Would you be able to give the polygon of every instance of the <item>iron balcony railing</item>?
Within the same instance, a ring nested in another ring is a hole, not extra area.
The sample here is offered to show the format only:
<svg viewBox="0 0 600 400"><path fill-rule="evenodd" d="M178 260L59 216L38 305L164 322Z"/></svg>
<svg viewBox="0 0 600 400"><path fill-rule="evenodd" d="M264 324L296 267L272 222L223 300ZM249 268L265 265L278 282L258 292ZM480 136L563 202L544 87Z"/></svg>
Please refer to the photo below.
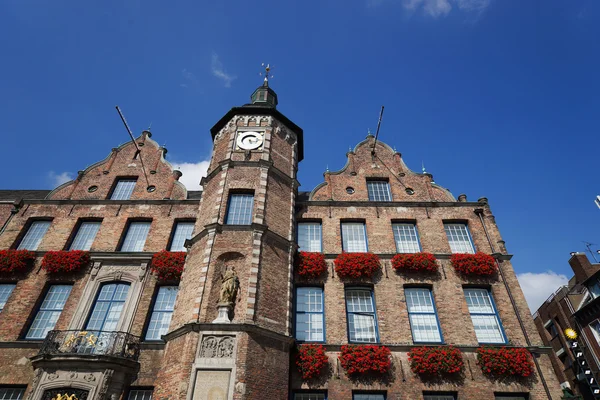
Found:
<svg viewBox="0 0 600 400"><path fill-rule="evenodd" d="M82 356L91 355L99 355L132 360L136 361L139 357L140 345L140 338L125 332L117 332L82 330L53 330L48 333L43 343L39 353L41 355L78 355Z"/></svg>

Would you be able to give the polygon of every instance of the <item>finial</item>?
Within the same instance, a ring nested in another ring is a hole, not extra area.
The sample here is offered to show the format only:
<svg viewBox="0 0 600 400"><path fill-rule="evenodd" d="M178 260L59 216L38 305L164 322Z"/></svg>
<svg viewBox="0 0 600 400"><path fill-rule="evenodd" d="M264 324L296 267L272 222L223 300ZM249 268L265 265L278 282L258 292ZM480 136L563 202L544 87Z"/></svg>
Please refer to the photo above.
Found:
<svg viewBox="0 0 600 400"><path fill-rule="evenodd" d="M427 173L424 165L424 163L422 160L422 173L425 174Z"/></svg>
<svg viewBox="0 0 600 400"><path fill-rule="evenodd" d="M397 150L395 145L393 148L394 153L397 153Z"/></svg>
<svg viewBox="0 0 600 400"><path fill-rule="evenodd" d="M353 150L352 151L352 146L349 146L349 148L348 152L352 152Z"/></svg>
<svg viewBox="0 0 600 400"><path fill-rule="evenodd" d="M329 173L330 171L327 163L326 168L326 172Z"/></svg>
<svg viewBox="0 0 600 400"><path fill-rule="evenodd" d="M152 121L151 121L148 128L147 129L148 133L149 132L151 131Z"/></svg>
<svg viewBox="0 0 600 400"><path fill-rule="evenodd" d="M370 128L369 127L368 130L367 137L370 137L374 135L372 134Z"/></svg>
<svg viewBox="0 0 600 400"><path fill-rule="evenodd" d="M273 78L273 76L270 72L272 68L271 68L269 63L268 62L265 66L265 63L261 63L261 66L264 67L265 71L263 74L263 72L259 73L260 76L264 76L264 83L262 83L266 86L268 86L268 82L270 78Z"/></svg>

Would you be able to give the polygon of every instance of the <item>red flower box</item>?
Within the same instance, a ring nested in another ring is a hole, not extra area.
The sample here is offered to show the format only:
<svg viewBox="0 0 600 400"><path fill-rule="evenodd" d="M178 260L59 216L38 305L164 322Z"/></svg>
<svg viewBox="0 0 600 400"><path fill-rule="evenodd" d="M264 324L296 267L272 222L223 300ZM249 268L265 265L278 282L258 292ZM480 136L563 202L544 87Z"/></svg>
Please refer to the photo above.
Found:
<svg viewBox="0 0 600 400"><path fill-rule="evenodd" d="M89 251L74 250L72 251L49 251L44 255L41 266L49 273L64 273L75 272L80 270L88 265L90 261Z"/></svg>
<svg viewBox="0 0 600 400"><path fill-rule="evenodd" d="M380 261L378 256L372 253L341 253L334 261L336 273L342 278L371 278L375 273L381 269Z"/></svg>
<svg viewBox="0 0 600 400"><path fill-rule="evenodd" d="M411 369L414 373L433 376L442 374L449 375L459 373L463 370L464 364L461 351L456 348L451 346L425 346L413 348L408 354Z"/></svg>
<svg viewBox="0 0 600 400"><path fill-rule="evenodd" d="M151 271L156 274L159 281L175 281L180 279L184 266L187 252L171 252L164 250L154 254L151 263Z"/></svg>
<svg viewBox="0 0 600 400"><path fill-rule="evenodd" d="M327 266L324 254L315 252L306 252L302 251L297 254L297 268L298 274L302 277L312 278L316 278L324 274L327 270Z"/></svg>
<svg viewBox="0 0 600 400"><path fill-rule="evenodd" d="M304 380L310 380L320 375L328 365L329 360L325 352L325 348L323 345L311 344L305 344L298 347L298 353L296 357L296 365Z"/></svg>
<svg viewBox="0 0 600 400"><path fill-rule="evenodd" d="M35 253L31 251L27 250L18 250L11 249L7 250L0 250L0 273L9 273L20 272L25 270L31 265L31 261L35 259Z"/></svg>
<svg viewBox="0 0 600 400"><path fill-rule="evenodd" d="M484 374L497 377L502 376L528 377L534 373L534 367L531 353L526 348L504 348L480 347L477 351L478 364L481 368Z"/></svg>
<svg viewBox="0 0 600 400"><path fill-rule="evenodd" d="M391 366L391 353L388 347L373 345L342 345L339 360L342 367L346 371L348 375L358 375L370 373L375 373L384 374L388 372Z"/></svg>
<svg viewBox="0 0 600 400"><path fill-rule="evenodd" d="M393 268L398 271L412 271L429 272L433 273L437 272L438 268L435 256L430 253L420 252L422 253L402 254L396 254L391 261Z"/></svg>
<svg viewBox="0 0 600 400"><path fill-rule="evenodd" d="M454 268L458 273L466 275L483 275L481 276L496 274L497 268L496 263L493 257L487 254L479 252L475 254L453 254L451 258L451 262Z"/></svg>

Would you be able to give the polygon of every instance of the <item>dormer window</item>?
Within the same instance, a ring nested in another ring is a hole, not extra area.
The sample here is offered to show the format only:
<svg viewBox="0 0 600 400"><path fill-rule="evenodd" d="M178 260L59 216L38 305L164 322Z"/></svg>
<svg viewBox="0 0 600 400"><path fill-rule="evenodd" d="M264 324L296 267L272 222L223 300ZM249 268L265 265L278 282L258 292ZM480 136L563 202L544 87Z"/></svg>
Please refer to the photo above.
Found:
<svg viewBox="0 0 600 400"><path fill-rule="evenodd" d="M367 180L367 189L368 193L369 201L392 201L391 190L390 192L389 182L386 180Z"/></svg>
<svg viewBox="0 0 600 400"><path fill-rule="evenodd" d="M111 200L129 200L134 189L137 179L135 178L130 178L126 179L118 179L109 199Z"/></svg>

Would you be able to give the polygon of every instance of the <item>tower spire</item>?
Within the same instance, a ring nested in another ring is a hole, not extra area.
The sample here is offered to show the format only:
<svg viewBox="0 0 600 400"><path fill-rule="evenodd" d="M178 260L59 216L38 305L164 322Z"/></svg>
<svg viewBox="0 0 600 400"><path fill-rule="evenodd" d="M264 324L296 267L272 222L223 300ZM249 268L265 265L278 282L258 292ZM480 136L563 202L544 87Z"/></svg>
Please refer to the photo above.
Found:
<svg viewBox="0 0 600 400"><path fill-rule="evenodd" d="M275 109L278 103L277 96L274 90L269 87L269 79L273 78L273 75L271 73L272 67L268 64L262 63L261 66L264 67L264 72L259 72L262 77L264 74L263 84L255 90L251 96L251 104L253 105L271 107Z"/></svg>

